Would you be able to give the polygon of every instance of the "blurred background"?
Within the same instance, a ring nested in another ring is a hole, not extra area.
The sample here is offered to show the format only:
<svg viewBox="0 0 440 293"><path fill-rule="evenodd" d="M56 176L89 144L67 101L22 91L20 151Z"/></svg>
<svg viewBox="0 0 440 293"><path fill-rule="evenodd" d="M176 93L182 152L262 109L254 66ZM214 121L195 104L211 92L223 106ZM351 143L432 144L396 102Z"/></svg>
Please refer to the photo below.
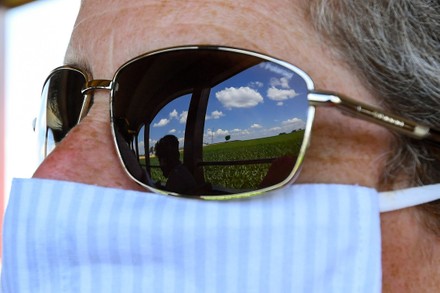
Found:
<svg viewBox="0 0 440 293"><path fill-rule="evenodd" d="M30 178L37 166L36 139L33 129L33 121L38 112L41 89L45 79L52 69L63 64L64 55L80 4L80 0L0 0L0 201L2 216L8 199L12 178Z"/></svg>

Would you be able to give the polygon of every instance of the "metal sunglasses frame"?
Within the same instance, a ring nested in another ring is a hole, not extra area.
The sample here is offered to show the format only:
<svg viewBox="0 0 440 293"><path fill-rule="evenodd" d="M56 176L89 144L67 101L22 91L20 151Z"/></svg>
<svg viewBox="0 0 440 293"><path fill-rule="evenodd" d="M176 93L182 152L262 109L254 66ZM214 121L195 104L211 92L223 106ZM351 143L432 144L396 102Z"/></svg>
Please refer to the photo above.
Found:
<svg viewBox="0 0 440 293"><path fill-rule="evenodd" d="M406 119L397 115L391 114L369 105L357 101L339 93L319 90L315 90L313 81L303 70L289 63L267 55L248 50L222 46L192 45L186 46L172 47L158 50L143 54L123 64L116 72L111 80L92 79L91 74L81 69L71 66L61 66L52 71L47 80L59 70L71 70L81 73L87 82L81 92L84 96L83 105L79 116L78 123L85 117L93 102L92 92L99 90L110 91L110 113L111 129L115 146L122 165L127 174L136 182L148 190L158 193L189 198L198 198L212 200L221 200L243 198L259 195L284 186L295 181L300 172L306 151L310 143L311 131L316 107L334 107L343 113L355 118L365 120L390 129L400 134L419 140L424 140L440 148L440 130L429 127ZM242 193L222 195L183 195L158 189L141 182L132 176L125 166L116 139L112 105L118 85L117 81L120 71L131 64L154 55L169 52L187 50L200 50L215 50L221 52L230 52L259 58L266 61L272 62L290 70L301 77L306 83L308 92L307 96L309 104L308 115L303 142L294 167L290 175L283 181L269 187Z"/></svg>

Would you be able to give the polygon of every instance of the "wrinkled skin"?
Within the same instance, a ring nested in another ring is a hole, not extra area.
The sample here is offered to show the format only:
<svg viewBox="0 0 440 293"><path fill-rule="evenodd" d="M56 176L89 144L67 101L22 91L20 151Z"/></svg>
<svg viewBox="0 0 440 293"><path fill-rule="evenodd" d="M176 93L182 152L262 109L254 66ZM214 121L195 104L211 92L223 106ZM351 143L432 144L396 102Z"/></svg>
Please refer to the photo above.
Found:
<svg viewBox="0 0 440 293"><path fill-rule="evenodd" d="M349 69L333 57L329 48L307 22L299 0L282 0L264 1L260 0L168 1L135 0L131 1L117 0L113 1L85 0L82 4L65 60L66 64L74 64L82 67L86 64L95 79L111 79L117 68L130 59L148 51L171 46L190 44L215 44L233 46L262 52L285 60L301 68L309 74L315 82L316 88L340 92L356 99L373 105L378 103ZM312 141L298 182L342 183L378 187L384 161L390 149L391 136L388 131L376 125L345 116L334 110L319 108L317 113L312 136ZM108 92L95 92L95 102L88 115L62 142L37 170L34 177L49 178L127 189L143 190L128 177L122 168L115 151L109 125ZM439 292L438 272L439 260L436 241L420 224L414 207L400 211L382 214L383 268L383 288L385 292Z"/></svg>

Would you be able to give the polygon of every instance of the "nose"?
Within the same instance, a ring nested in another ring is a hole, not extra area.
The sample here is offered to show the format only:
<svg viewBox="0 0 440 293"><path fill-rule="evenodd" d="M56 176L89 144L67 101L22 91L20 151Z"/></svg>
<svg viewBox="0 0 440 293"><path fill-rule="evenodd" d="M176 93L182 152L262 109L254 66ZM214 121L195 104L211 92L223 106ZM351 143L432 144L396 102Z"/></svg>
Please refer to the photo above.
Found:
<svg viewBox="0 0 440 293"><path fill-rule="evenodd" d="M80 124L73 128L36 170L33 176L35 178L44 178L98 185L100 186L145 191L145 189L140 186L129 177L123 168L115 148L115 144L111 133L108 104L108 93L105 98L101 93L99 97L95 95L95 101L87 116L82 120Z"/></svg>

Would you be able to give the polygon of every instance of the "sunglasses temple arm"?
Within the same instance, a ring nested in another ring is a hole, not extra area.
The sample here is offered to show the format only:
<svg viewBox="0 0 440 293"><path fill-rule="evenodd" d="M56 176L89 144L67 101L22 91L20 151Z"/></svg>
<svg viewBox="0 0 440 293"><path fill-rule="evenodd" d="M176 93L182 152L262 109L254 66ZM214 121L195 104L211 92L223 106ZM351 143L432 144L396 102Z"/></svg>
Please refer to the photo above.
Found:
<svg viewBox="0 0 440 293"><path fill-rule="evenodd" d="M309 104L316 106L335 107L345 114L348 114L356 118L372 122L394 130L399 133L421 140L426 140L440 147L440 131L405 119L396 115L385 113L383 111L341 95L329 92L311 92L308 96Z"/></svg>

